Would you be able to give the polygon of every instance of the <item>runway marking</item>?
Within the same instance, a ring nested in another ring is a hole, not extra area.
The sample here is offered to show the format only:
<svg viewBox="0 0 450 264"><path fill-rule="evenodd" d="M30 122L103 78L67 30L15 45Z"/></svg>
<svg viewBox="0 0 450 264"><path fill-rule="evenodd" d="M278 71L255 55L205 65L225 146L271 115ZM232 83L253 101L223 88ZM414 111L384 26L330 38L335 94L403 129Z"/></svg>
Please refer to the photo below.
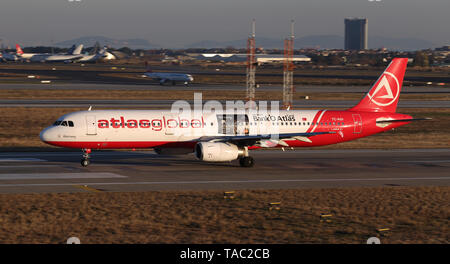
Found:
<svg viewBox="0 0 450 264"><path fill-rule="evenodd" d="M413 161L395 161L398 163L449 163L450 161L450 160L417 160Z"/></svg>
<svg viewBox="0 0 450 264"><path fill-rule="evenodd" d="M357 179L346 178L340 179L297 179L275 180L235 180L213 181L178 181L156 182L113 182L73 183L44 183L40 184L36 183L24 184L0 184L0 187L19 187L36 186L34 187L43 186L62 186L85 185L95 186L116 185L150 185L181 184L215 184L238 183L274 183L297 182L340 182L363 181L403 181L426 180L450 180L450 177L419 177L417 178L379 178Z"/></svg>
<svg viewBox="0 0 450 264"><path fill-rule="evenodd" d="M128 178L125 176L123 176L112 173L12 173L10 174L0 174L0 180L12 180L35 179L85 179L106 178Z"/></svg>
<svg viewBox="0 0 450 264"><path fill-rule="evenodd" d="M1 160L0 158L0 162L41 162L46 161L46 160L34 158L2 158Z"/></svg>
<svg viewBox="0 0 450 264"><path fill-rule="evenodd" d="M38 168L55 167L63 167L60 165L46 165L40 164L38 165L0 165L0 169L18 168L35 168L40 167Z"/></svg>

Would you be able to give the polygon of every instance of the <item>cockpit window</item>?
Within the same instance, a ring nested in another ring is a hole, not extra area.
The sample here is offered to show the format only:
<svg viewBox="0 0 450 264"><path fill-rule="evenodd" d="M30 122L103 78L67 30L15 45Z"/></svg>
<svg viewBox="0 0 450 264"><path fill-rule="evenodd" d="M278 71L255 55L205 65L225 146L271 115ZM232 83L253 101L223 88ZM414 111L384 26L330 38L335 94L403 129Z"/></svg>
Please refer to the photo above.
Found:
<svg viewBox="0 0 450 264"><path fill-rule="evenodd" d="M55 126L65 126L74 127L74 123L73 121L69 121L65 120L66 121L57 121L52 125Z"/></svg>

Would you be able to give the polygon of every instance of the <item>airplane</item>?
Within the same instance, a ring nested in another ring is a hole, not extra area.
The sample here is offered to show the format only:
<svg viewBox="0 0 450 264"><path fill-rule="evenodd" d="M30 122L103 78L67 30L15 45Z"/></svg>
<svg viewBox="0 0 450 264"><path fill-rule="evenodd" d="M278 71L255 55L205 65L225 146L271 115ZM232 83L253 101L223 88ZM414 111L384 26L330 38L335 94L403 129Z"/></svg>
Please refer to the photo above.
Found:
<svg viewBox="0 0 450 264"><path fill-rule="evenodd" d="M242 115L227 111L218 114L201 112L201 116L191 115L187 117L170 111L152 110L93 110L74 112L61 116L53 125L46 128L40 133L40 140L54 146L82 149L83 153L81 165L87 167L90 163L89 158L92 150L153 148L157 154L183 154L194 153L199 160L207 162L227 162L239 159L240 167L252 167L255 163L249 152L254 149L276 147L311 147L329 145L353 140L390 130L411 123L412 121L427 120L426 118L415 119L409 115L396 113L397 106L408 59L395 57L369 91L356 106L346 110L278 110L277 115L263 114L252 114L247 108ZM249 133L249 131L256 131L270 127L276 128L278 138L262 133Z"/></svg>
<svg viewBox="0 0 450 264"><path fill-rule="evenodd" d="M0 60L7 61L17 61L18 59L18 57L14 54L5 52L1 52L3 53L0 53Z"/></svg>
<svg viewBox="0 0 450 264"><path fill-rule="evenodd" d="M84 57L80 57L82 58L76 60L76 62L81 62L86 63L91 62L95 62L101 59L106 58L108 57L108 53L106 49L106 47L105 47L100 50L101 51L96 52L93 54L85 55L81 55Z"/></svg>
<svg viewBox="0 0 450 264"><path fill-rule="evenodd" d="M17 57L23 60L28 60L32 58L33 57L38 56L49 55L46 53L24 53L22 49L19 44L16 44L16 53Z"/></svg>
<svg viewBox="0 0 450 264"><path fill-rule="evenodd" d="M146 61L147 72L143 75L146 77L152 78L153 79L159 81L161 85L162 85L170 83L175 86L177 82L182 82L186 85L187 85L194 80L192 76L193 75L188 74L176 73L162 73L160 72L156 73L152 71L149 67L147 62Z"/></svg>
<svg viewBox="0 0 450 264"><path fill-rule="evenodd" d="M16 53L19 58L23 60L27 60L33 62L64 62L73 61L83 57L83 55L81 55L81 51L83 47L82 43L76 47L72 46L72 47L67 54L60 54L38 53L24 53L19 44L16 44Z"/></svg>

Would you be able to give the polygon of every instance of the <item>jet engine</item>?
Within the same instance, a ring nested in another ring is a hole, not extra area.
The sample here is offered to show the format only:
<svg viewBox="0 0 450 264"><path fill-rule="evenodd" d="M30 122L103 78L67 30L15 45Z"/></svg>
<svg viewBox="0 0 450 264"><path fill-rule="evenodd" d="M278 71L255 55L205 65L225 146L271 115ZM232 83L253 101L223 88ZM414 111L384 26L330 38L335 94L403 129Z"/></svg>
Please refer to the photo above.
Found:
<svg viewBox="0 0 450 264"><path fill-rule="evenodd" d="M219 162L230 161L238 159L238 157L243 155L244 151L239 149L236 145L230 143L212 142L200 142L196 144L195 150L195 154L197 158L203 161L212 162Z"/></svg>

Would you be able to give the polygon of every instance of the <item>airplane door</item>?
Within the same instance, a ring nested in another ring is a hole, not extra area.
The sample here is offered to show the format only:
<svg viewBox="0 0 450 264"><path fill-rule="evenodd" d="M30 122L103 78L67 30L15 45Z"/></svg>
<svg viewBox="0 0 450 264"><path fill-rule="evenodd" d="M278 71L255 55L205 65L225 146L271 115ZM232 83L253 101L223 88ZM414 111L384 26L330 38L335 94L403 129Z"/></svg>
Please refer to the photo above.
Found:
<svg viewBox="0 0 450 264"><path fill-rule="evenodd" d="M360 114L352 114L353 119L354 123L354 133L358 134L362 132L362 120Z"/></svg>
<svg viewBox="0 0 450 264"><path fill-rule="evenodd" d="M86 121L87 133L85 134L90 135L96 135L97 133L96 117L91 115L87 116L86 117Z"/></svg>
<svg viewBox="0 0 450 264"><path fill-rule="evenodd" d="M248 135L249 133L249 120L247 115L236 115L235 118L235 129L236 135Z"/></svg>
<svg viewBox="0 0 450 264"><path fill-rule="evenodd" d="M220 134L229 135L248 135L249 133L249 120L247 115L229 115L223 114L225 115L217 115L218 125L218 131Z"/></svg>

